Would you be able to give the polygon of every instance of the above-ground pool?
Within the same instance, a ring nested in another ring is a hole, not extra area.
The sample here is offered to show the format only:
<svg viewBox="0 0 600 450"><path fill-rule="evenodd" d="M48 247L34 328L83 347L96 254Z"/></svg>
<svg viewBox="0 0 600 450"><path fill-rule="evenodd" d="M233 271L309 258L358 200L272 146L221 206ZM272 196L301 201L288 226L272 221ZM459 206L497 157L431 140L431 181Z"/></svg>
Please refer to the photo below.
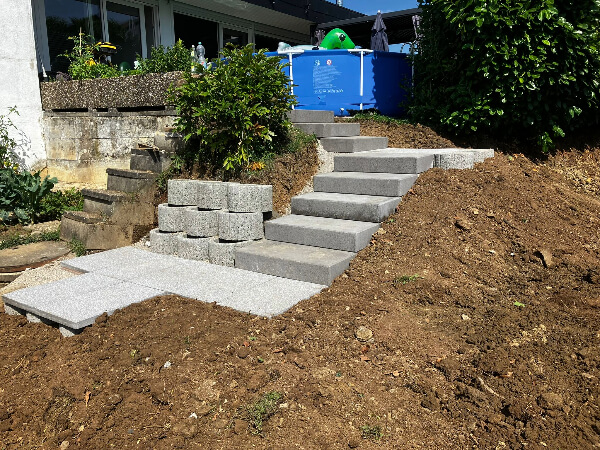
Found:
<svg viewBox="0 0 600 450"><path fill-rule="evenodd" d="M398 116L403 113L402 105L406 99L412 76L412 68L405 54L356 49L354 50L321 50L293 51L276 53L272 52L267 55L284 57L291 64L284 69L292 81L293 91L298 101L297 109L333 110L337 116L348 115L348 110L361 110L375 108L384 115Z"/></svg>

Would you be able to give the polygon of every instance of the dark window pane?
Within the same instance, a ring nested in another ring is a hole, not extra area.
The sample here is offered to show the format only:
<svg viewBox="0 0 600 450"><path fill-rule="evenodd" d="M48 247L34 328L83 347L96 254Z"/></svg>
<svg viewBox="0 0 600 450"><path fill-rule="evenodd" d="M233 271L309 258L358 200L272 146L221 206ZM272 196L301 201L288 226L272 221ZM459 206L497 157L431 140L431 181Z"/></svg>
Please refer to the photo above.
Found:
<svg viewBox="0 0 600 450"><path fill-rule="evenodd" d="M205 58L208 60L218 57L218 25L217 23L181 14L174 13L174 28L176 41L181 39L186 47L191 50L192 45L196 46L200 41L205 49Z"/></svg>
<svg viewBox="0 0 600 450"><path fill-rule="evenodd" d="M128 62L132 68L137 55L142 54L141 37L141 26L139 9L110 2L106 2L109 40L112 44L117 46L117 53L111 57L112 64L118 65L122 62Z"/></svg>
<svg viewBox="0 0 600 450"><path fill-rule="evenodd" d="M276 38L269 37L256 34L255 37L255 49L258 50L262 49L266 49L270 51L277 51L280 40Z"/></svg>
<svg viewBox="0 0 600 450"><path fill-rule="evenodd" d="M146 48L149 55L149 53L151 48L156 44L154 39L155 35L154 20L154 8L150 6L145 6L144 9L145 22L146 42Z"/></svg>
<svg viewBox="0 0 600 450"><path fill-rule="evenodd" d="M243 46L247 45L248 41L248 34L244 32L235 30L227 29L223 29L223 44L224 46L230 43L237 46Z"/></svg>
<svg viewBox="0 0 600 450"><path fill-rule="evenodd" d="M102 40L102 28L101 24L99 0L45 0L46 25L47 27L50 61L52 72L61 71L66 72L69 64L67 58L57 56L73 49L73 42L68 39L71 36L78 36L80 29L82 33L93 36L95 41Z"/></svg>

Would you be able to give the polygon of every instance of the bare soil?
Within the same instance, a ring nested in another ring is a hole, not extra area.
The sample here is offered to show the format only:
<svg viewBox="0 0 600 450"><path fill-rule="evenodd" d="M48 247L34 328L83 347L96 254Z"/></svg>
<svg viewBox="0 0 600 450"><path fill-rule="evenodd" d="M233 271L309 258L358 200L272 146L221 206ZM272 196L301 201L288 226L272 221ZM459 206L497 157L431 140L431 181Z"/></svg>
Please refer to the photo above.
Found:
<svg viewBox="0 0 600 450"><path fill-rule="evenodd" d="M600 200L597 189L599 148L584 151L570 150L537 163L519 154L501 154L469 171L432 169L423 175L366 248L352 262L349 270L319 295L302 302L282 316L269 320L242 314L218 306L172 296L158 297L103 317L77 337L62 339L57 330L0 312L0 440L6 448L111 448L266 448L270 449L423 448L600 448ZM448 146L445 140L418 127L384 130L380 132L408 146ZM284 395L274 414L263 422L261 433L247 411L263 394L276 391Z"/></svg>

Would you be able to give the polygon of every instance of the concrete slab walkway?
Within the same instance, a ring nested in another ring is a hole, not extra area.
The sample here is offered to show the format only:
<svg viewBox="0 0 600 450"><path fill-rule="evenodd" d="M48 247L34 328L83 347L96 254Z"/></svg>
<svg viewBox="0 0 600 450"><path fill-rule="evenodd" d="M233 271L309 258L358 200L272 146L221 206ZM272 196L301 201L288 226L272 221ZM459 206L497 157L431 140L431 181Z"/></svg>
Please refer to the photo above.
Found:
<svg viewBox="0 0 600 450"><path fill-rule="evenodd" d="M55 282L14 291L3 296L6 313L27 314L29 321L40 321L57 324L64 335L71 335L92 324L98 316L159 295L174 294L206 302L213 302L243 312L269 317L283 313L297 303L318 293L326 286L227 267L155 253L131 247L124 247L69 260L61 264L66 268L83 274Z"/></svg>

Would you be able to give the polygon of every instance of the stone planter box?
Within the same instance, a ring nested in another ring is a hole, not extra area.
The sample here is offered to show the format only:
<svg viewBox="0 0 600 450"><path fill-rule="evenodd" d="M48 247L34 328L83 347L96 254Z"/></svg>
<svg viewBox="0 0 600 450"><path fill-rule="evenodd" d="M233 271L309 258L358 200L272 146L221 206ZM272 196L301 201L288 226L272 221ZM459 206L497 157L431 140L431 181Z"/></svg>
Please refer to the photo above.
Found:
<svg viewBox="0 0 600 450"><path fill-rule="evenodd" d="M72 111L122 109L137 110L152 109L168 107L168 90L173 83L182 79L181 72L171 72L169 73L136 75L102 79L45 82L40 84L42 104L42 108L47 111Z"/></svg>

